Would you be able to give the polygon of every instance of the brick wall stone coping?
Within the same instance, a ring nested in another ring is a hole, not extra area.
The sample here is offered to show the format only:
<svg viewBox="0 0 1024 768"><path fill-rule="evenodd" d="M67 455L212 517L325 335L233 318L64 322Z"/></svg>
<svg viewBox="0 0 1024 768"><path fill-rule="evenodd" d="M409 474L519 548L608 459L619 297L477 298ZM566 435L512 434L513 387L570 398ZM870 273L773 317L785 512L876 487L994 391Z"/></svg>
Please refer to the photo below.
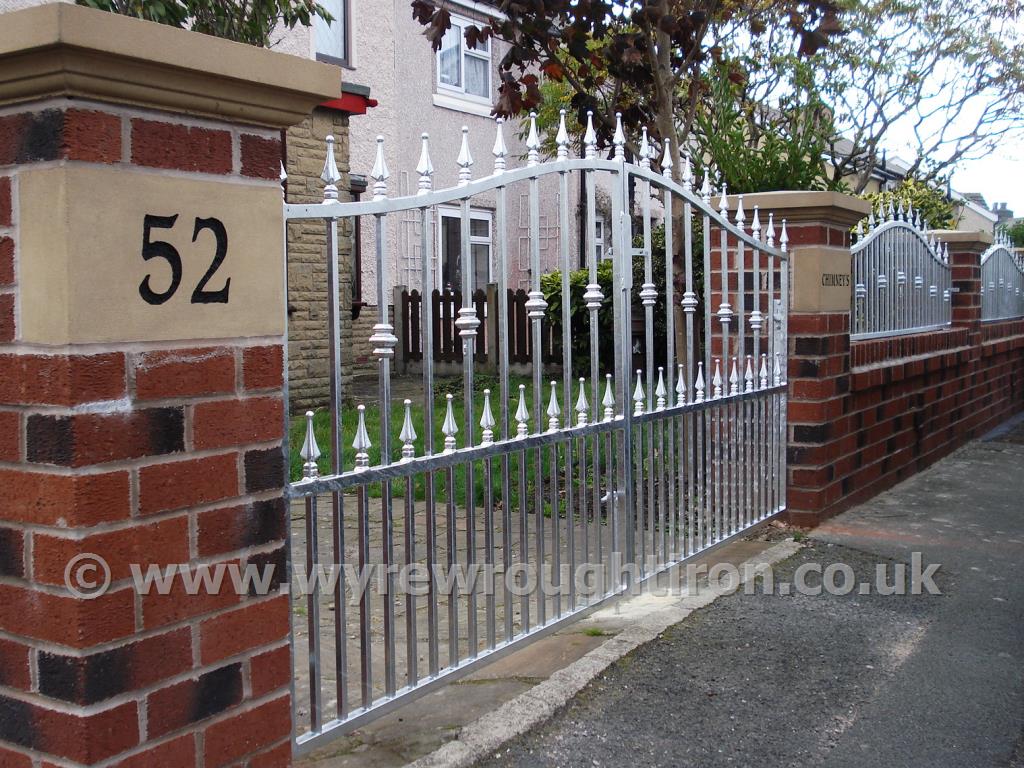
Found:
<svg viewBox="0 0 1024 768"><path fill-rule="evenodd" d="M940 241L948 244L951 251L962 252L976 252L980 253L986 250L993 242L993 234L985 231L931 230L930 234L934 236Z"/></svg>
<svg viewBox="0 0 1024 768"><path fill-rule="evenodd" d="M342 80L338 67L150 22L66 3L55 3L4 14L0 23L0 106L53 96L78 96L222 119L273 128L282 128L300 122L316 104L339 94Z"/></svg>
<svg viewBox="0 0 1024 768"><path fill-rule="evenodd" d="M831 225L847 226L851 227L870 213L871 207L869 202L860 198L834 191L778 191L744 195L744 208L750 212L756 204L764 213L771 212L775 215L777 228L780 219L785 218L789 224L813 222L825 222Z"/></svg>

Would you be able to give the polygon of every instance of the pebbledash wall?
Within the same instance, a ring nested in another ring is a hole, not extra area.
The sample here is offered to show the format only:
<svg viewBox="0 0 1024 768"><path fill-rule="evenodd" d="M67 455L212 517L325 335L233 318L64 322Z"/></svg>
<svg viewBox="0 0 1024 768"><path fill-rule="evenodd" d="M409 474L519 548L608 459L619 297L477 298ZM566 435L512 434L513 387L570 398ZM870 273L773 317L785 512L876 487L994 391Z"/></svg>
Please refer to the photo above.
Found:
<svg viewBox="0 0 1024 768"><path fill-rule="evenodd" d="M786 192L748 195L744 202L748 212L759 205L762 219L771 211L777 224L787 218L791 261L792 306L789 318L788 517L795 524L812 525L878 493L932 464L972 438L977 437L1024 408L1024 319L995 322L981 322L980 256L992 239L987 232L937 232L933 234L948 244L954 289L951 326L947 329L850 343L850 311L853 293L849 285L823 286L822 273L850 273L850 229L869 212L867 202L830 192Z"/></svg>
<svg viewBox="0 0 1024 768"><path fill-rule="evenodd" d="M6 14L0 24L0 487L0 764L6 766L283 766L290 763L291 710L288 596L238 595L229 583L213 594L186 595L179 580L167 595L136 593L128 564L208 563L273 564L284 579L287 525L283 486L285 296L280 185L281 131L307 118L314 105L336 94L340 73L333 67L62 3ZM107 562L111 584L101 596L83 594L104 572L68 570L68 562L95 555Z"/></svg>

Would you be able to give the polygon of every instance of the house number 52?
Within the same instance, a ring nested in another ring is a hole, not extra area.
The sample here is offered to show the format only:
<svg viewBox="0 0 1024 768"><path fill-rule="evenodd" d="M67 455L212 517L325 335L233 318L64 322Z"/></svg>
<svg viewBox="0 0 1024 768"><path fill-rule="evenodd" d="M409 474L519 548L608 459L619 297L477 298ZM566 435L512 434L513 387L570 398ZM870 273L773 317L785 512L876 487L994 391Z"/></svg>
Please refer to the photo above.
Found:
<svg viewBox="0 0 1024 768"><path fill-rule="evenodd" d="M154 276L148 273L139 286L139 293L143 300L152 305L162 305L178 291L182 277L182 259L176 248L168 242L151 238L153 229L172 229L178 218L178 214L171 216L161 216L146 214L144 220L141 255L144 260L163 259L170 269L170 283L164 291L154 291L151 282ZM207 270L192 292L190 304L228 303L230 283L230 277L226 278L222 288L208 290L207 285L214 276L226 257L228 245L227 231L223 223L217 218L202 218L196 217L191 241L195 243L203 230L210 230L215 240L215 253Z"/></svg>

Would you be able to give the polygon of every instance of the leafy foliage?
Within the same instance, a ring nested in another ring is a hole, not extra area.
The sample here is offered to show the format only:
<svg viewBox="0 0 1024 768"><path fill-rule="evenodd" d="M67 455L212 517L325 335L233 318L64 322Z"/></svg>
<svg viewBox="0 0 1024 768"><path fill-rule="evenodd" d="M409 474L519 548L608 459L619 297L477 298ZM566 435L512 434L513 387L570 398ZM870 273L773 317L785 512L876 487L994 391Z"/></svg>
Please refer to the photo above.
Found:
<svg viewBox="0 0 1024 768"><path fill-rule="evenodd" d="M897 188L863 196L870 201L877 212L879 205L899 207L901 203L905 211L911 204L914 210L918 211L931 229L948 229L953 227L954 221L953 205L939 187L920 179L909 177L900 182Z"/></svg>
<svg viewBox="0 0 1024 768"><path fill-rule="evenodd" d="M709 76L709 86L697 110L692 143L697 147L696 157L700 177L708 164L715 169L730 191L743 194L765 191L794 189L799 190L834 189L841 185L829 180L824 160L827 143L833 131L830 113L809 81L806 64L791 60L788 65L803 73L799 80L801 86L784 96L777 107L771 107L749 94L749 81L729 65L723 64L713 67Z"/></svg>
<svg viewBox="0 0 1024 768"><path fill-rule="evenodd" d="M1024 220L1017 221L1005 227L1004 230L1006 234L1010 239L1014 247L1019 248L1024 248Z"/></svg>
<svg viewBox="0 0 1024 768"><path fill-rule="evenodd" d="M199 32L217 37L261 47L269 47L271 33L279 23L290 29L298 24L310 26L315 15L331 22L332 18L315 0L248 0L244 2L224 2L220 0L77 0L78 4Z"/></svg>
<svg viewBox="0 0 1024 768"><path fill-rule="evenodd" d="M679 111L694 103L704 70L723 54L713 31L728 20L743 19L745 34L756 36L764 33L769 18L773 25L786 28L799 42L798 55L812 55L840 31L838 4L830 0L785 0L755 3L753 7L713 0L496 0L493 4L505 15L480 25L468 25L465 31L466 45L472 48L482 40L500 39L509 46L498 64L500 83L495 113L504 116L516 115L542 104L541 78L569 84L572 94L569 103L582 123L587 109L594 109L599 142L608 144L614 129L614 111L620 111L630 134L637 134L640 126L649 126L654 139L670 138L674 152L687 132L691 118L682 116L683 136L677 136ZM451 15L443 0L411 0L413 18L425 27L424 33L436 51L451 25ZM597 109L603 102L615 109Z"/></svg>

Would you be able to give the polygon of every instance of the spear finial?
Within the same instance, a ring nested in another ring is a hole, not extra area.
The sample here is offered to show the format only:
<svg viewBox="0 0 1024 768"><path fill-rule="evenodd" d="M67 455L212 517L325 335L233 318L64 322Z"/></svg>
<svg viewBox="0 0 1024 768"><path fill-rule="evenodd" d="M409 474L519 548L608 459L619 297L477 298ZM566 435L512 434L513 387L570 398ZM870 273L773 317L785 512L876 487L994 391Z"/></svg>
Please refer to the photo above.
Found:
<svg viewBox="0 0 1024 768"><path fill-rule="evenodd" d="M720 363L720 359L716 358L715 361L715 368L712 381L713 389L712 397L715 399L722 397L723 390L722 386L723 382L721 372Z"/></svg>
<svg viewBox="0 0 1024 768"><path fill-rule="evenodd" d="M782 381L782 367L780 354L776 352L774 357L775 361L774 374L774 385L777 386L781 385Z"/></svg>
<svg viewBox="0 0 1024 768"><path fill-rule="evenodd" d="M525 392L526 388L524 384L519 384L519 393L518 406L514 417L517 424L517 438L526 437L528 433L528 428L527 423L529 419L529 413L526 405Z"/></svg>
<svg viewBox="0 0 1024 768"><path fill-rule="evenodd" d="M664 410L667 405L667 391L664 380L664 368L659 366L658 371L658 377L655 392L657 410Z"/></svg>
<svg viewBox="0 0 1024 768"><path fill-rule="evenodd" d="M325 202L338 200L339 191L337 185L341 179L341 175L336 164L334 147L335 139L333 135L326 136L326 154L324 166L321 175L321 179L325 182L324 195ZM284 174L283 166L282 168L282 174Z"/></svg>
<svg viewBox="0 0 1024 768"><path fill-rule="evenodd" d="M728 221L728 215L729 205L727 197L727 185L723 182L719 205L719 211L724 219Z"/></svg>
<svg viewBox="0 0 1024 768"><path fill-rule="evenodd" d="M403 442L402 453L402 460L407 461L411 459L415 456L415 449L413 444L417 436L412 420L411 407L412 401L409 399L404 399L404 419L402 429L398 438Z"/></svg>
<svg viewBox="0 0 1024 768"><path fill-rule="evenodd" d="M625 138L622 126L621 116L621 112L616 112L616 127L614 132L612 141L614 148L614 159L621 162L625 162L625 155L624 151L625 145Z"/></svg>
<svg viewBox="0 0 1024 768"><path fill-rule="evenodd" d="M787 220L783 219L781 224L780 243L780 250L787 253L789 240L787 229Z"/></svg>
<svg viewBox="0 0 1024 768"><path fill-rule="evenodd" d="M419 175L418 188L418 194L428 194L432 189L432 177L434 170L429 153L428 139L429 139L428 133L425 132L421 134L421 152L416 171Z"/></svg>
<svg viewBox="0 0 1024 768"><path fill-rule="evenodd" d="M589 403L586 395L585 378L579 377L579 392L575 407L577 414L577 424L584 427L588 422Z"/></svg>
<svg viewBox="0 0 1024 768"><path fill-rule="evenodd" d="M315 478L319 476L317 459L322 455L315 438L313 422L314 422L314 411L307 411L305 415L306 417L306 433L300 455L304 461L303 468L303 478Z"/></svg>
<svg viewBox="0 0 1024 768"><path fill-rule="evenodd" d="M674 170L674 159L672 155L670 141L667 137L664 141L664 150L661 164L662 174L667 178L672 178Z"/></svg>
<svg viewBox="0 0 1024 768"><path fill-rule="evenodd" d="M609 421L613 419L615 402L614 394L612 384L612 378L611 374L606 374L606 385L602 401L603 409L603 417L605 421Z"/></svg>
<svg viewBox="0 0 1024 768"><path fill-rule="evenodd" d="M373 188L373 199L381 199L387 197L387 191L386 182L390 174L384 156L384 138L381 134L376 137L376 152L375 161L370 174L371 179L374 181Z"/></svg>
<svg viewBox="0 0 1024 768"><path fill-rule="evenodd" d="M470 152L468 136L469 130L467 126L462 126L462 140L460 149L456 162L459 167L458 178L458 186L465 186L471 181L471 168L473 164L473 160Z"/></svg>
<svg viewBox="0 0 1024 768"><path fill-rule="evenodd" d="M761 353L761 365L759 373L759 384L761 389L767 388L768 384L768 372L767 357L766 353Z"/></svg>
<svg viewBox="0 0 1024 768"><path fill-rule="evenodd" d="M554 432L559 430L559 418L561 414L561 410L557 398L557 390L555 381L550 381L550 395L548 407L546 412L549 418L548 432Z"/></svg>
<svg viewBox="0 0 1024 768"><path fill-rule="evenodd" d="M731 370L729 380L730 387L729 392L730 395L735 395L739 393L739 378L737 361L737 357L733 355Z"/></svg>
<svg viewBox="0 0 1024 768"><path fill-rule="evenodd" d="M490 398L490 389L484 389L484 401L480 425L482 429L481 441L483 445L492 443L494 435L493 430L496 422L492 412Z"/></svg>
<svg viewBox="0 0 1024 768"><path fill-rule="evenodd" d="M442 425L442 432L445 436L443 453L452 453L456 448L456 441L455 436L458 431L458 427L454 417L453 408L453 397L450 393L446 395L446 411L445 418Z"/></svg>
<svg viewBox="0 0 1024 768"><path fill-rule="evenodd" d="M684 373L683 363L679 363L677 366L677 379L675 388L676 394L676 404L679 405L687 403L687 388Z"/></svg>
<svg viewBox="0 0 1024 768"><path fill-rule="evenodd" d="M766 241L769 248L774 248L775 244L775 239L776 233L774 225L774 216L773 212L769 212L768 221L765 234L766 236Z"/></svg>
<svg viewBox="0 0 1024 768"><path fill-rule="evenodd" d="M682 180L684 191L692 193L693 189L693 172L691 160L689 153L683 155L683 163Z"/></svg>
<svg viewBox="0 0 1024 768"><path fill-rule="evenodd" d="M651 167L650 146L648 139L648 133L645 125L642 129L642 135L639 150L639 163L641 168L648 169Z"/></svg>
<svg viewBox="0 0 1024 768"><path fill-rule="evenodd" d="M352 445L355 450L355 471L362 471L369 467L369 460L368 451L371 446L371 442L366 428L365 419L365 406L361 404L357 407L358 415L357 429Z"/></svg>
<svg viewBox="0 0 1024 768"><path fill-rule="evenodd" d="M697 375L695 381L695 402L700 403L705 401L705 390L706 386L705 382L703 366L703 362L698 362L698 366Z"/></svg>
<svg viewBox="0 0 1024 768"><path fill-rule="evenodd" d="M754 388L753 383L754 383L753 362L751 355L746 355L746 366L744 378L745 383L744 392L752 392Z"/></svg>
<svg viewBox="0 0 1024 768"><path fill-rule="evenodd" d="M585 158L590 159L596 158L597 150L597 139L596 132L593 125L593 111L588 109L585 134L583 139L585 152Z"/></svg>
<svg viewBox="0 0 1024 768"><path fill-rule="evenodd" d="M494 145L492 151L494 158L494 175L502 174L506 169L506 160L508 152L503 135L503 127L504 119L499 116L496 120L496 132Z"/></svg>
<svg viewBox="0 0 1024 768"><path fill-rule="evenodd" d="M641 415L644 411L645 392L643 388L642 379L643 373L639 368L636 372L636 385L633 393L634 407L634 415Z"/></svg>
<svg viewBox="0 0 1024 768"><path fill-rule="evenodd" d="M743 204L743 195L738 195L738 204L736 214L735 222L738 228L742 231L745 226L745 214Z"/></svg>
<svg viewBox="0 0 1024 768"><path fill-rule="evenodd" d="M539 160L539 151L541 146L536 123L536 112L529 112L529 123L530 127L526 141L527 153L527 167L537 166Z"/></svg>
<svg viewBox="0 0 1024 768"><path fill-rule="evenodd" d="M700 192L702 200L710 207L710 204L712 192L710 180L711 173L709 168L705 168L704 175Z"/></svg>
<svg viewBox="0 0 1024 768"><path fill-rule="evenodd" d="M568 160L569 156L569 137L566 125L566 109L560 109L559 126L556 134L555 141L557 149L557 160Z"/></svg>
<svg viewBox="0 0 1024 768"><path fill-rule="evenodd" d="M759 206L755 205L751 229L752 236L760 242L761 237L761 224L759 214Z"/></svg>

